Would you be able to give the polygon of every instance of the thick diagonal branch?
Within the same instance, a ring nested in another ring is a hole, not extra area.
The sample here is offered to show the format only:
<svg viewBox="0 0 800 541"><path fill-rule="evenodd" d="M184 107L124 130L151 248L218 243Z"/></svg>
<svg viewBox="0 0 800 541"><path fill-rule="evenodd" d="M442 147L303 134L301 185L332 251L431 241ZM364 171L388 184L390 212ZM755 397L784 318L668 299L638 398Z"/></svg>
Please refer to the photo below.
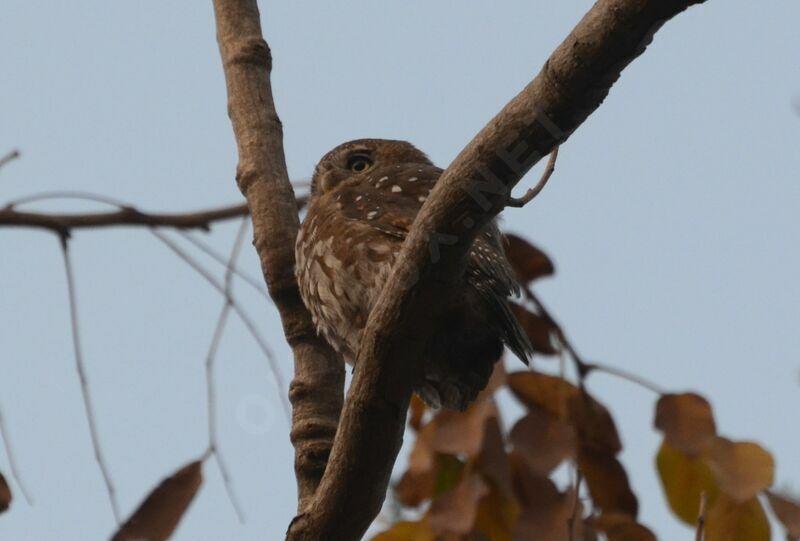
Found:
<svg viewBox="0 0 800 541"><path fill-rule="evenodd" d="M298 510L303 511L313 495L325 469L342 405L344 376L343 364L325 342L315 333L309 313L302 302L294 275L294 246L299 226L295 197L288 177L282 143L282 126L275 110L270 84L271 52L262 37L256 0L214 0L217 33L228 93L228 109L239 151L236 180L246 200L253 220L254 242L270 294L280 313L285 335L294 353L295 375L290 388L290 397L293 407L291 439L295 447L295 465L299 496Z"/></svg>
<svg viewBox="0 0 800 541"><path fill-rule="evenodd" d="M292 523L287 538L293 540L359 540L382 505L394 461L401 444L406 411L415 378L419 377L421 359L417 356L436 317L442 293L463 268L463 262L479 228L504 208L511 189L537 161L566 139L600 105L625 66L642 53L662 24L686 8L704 0L599 0L548 60L536 78L517 96L467 145L445 172L417 217L392 273L368 321L357 364L358 368L344 409L327 469L311 505Z"/></svg>

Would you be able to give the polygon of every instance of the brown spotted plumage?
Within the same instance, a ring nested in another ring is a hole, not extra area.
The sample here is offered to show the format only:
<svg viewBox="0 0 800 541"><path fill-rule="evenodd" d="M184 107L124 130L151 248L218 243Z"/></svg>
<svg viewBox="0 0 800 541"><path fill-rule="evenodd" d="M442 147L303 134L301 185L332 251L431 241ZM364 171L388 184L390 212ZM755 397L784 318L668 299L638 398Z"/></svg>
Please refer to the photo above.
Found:
<svg viewBox="0 0 800 541"><path fill-rule="evenodd" d="M376 139L363 139L342 144L325 155L314 171L310 203L296 243L297 276L301 294L319 332L350 364L355 362L366 320L389 274L395 259L417 213L442 172L422 153L408 142ZM532 348L509 308L507 297L518 293L518 286L504 253L497 225L493 222L483 228L472 247L465 276L443 322L425 352L425 379L415 391L433 407L465 408L486 385L494 364L500 358L504 344L526 362Z"/></svg>

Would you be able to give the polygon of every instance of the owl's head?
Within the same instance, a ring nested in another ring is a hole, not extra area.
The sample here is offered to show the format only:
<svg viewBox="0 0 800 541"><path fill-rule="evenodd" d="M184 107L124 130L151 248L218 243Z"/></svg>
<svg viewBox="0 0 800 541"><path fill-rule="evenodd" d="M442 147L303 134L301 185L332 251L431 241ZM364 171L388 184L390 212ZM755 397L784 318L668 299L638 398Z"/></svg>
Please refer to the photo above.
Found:
<svg viewBox="0 0 800 541"><path fill-rule="evenodd" d="M344 143L336 147L324 155L316 167L312 179L311 193L313 198L319 196L331 190L344 180L357 175L367 174L380 167L402 164L414 164L433 165L426 155L411 144L405 141L381 139L360 139Z"/></svg>

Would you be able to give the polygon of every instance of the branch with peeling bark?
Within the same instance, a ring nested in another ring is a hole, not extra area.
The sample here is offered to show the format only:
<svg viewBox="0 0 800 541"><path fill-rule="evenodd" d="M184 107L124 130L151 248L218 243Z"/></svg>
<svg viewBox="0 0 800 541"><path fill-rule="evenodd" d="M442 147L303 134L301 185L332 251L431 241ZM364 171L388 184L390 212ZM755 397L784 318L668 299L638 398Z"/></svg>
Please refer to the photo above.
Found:
<svg viewBox="0 0 800 541"><path fill-rule="evenodd" d="M418 354L426 340L425 329L435 328L438 301L464 266L464 259L479 229L509 204L510 190L534 164L566 140L602 102L624 68L642 53L662 24L688 7L705 0L599 0L549 59L534 80L517 96L469 143L444 173L416 219L387 284L368 321L357 364L357 370L343 410L330 457L318 488L311 495L301 479L307 473L299 466L300 511L287 532L288 540L359 540L380 509L402 437L412 386L422 372ZM287 211L293 195L285 172L280 125L272 102L269 75L271 57L261 34L255 0L215 0L218 35L228 86L229 108L239 146L240 161L237 179L253 213L257 247L272 296L285 302L281 311L289 342L294 346L297 365L294 391L295 419L293 438L297 447L299 428L316 407L317 422L329 429L336 409L330 399L341 391L340 380L310 380L307 374L333 371L334 359L325 346L313 341L309 318L299 302L290 264L297 227L296 215ZM301 343L314 351L304 356Z"/></svg>

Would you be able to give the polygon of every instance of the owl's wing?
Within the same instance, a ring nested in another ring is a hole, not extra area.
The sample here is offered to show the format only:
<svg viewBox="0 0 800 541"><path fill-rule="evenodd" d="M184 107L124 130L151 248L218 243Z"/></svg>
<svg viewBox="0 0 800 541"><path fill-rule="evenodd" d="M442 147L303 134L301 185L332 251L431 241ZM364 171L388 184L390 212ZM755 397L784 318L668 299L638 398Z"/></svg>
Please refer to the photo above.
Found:
<svg viewBox="0 0 800 541"><path fill-rule="evenodd" d="M400 238L405 238L419 210L442 172L440 168L423 164L407 164L395 166L388 166L377 168L356 181L344 183L337 188L336 200L340 207L342 215L347 219L358 221L385 234Z"/></svg>
<svg viewBox="0 0 800 541"><path fill-rule="evenodd" d="M337 201L345 218L358 221L388 235L402 239L406 236L419 210L442 173L442 169L428 165L407 164L378 168L362 179L342 185L337 189ZM515 354L525 362L532 352L530 343L510 309L507 298L519 295L520 287L504 253L500 232L495 223L491 221L482 231L476 239L470 252L467 268L467 280L477 291L492 314L504 341Z"/></svg>

